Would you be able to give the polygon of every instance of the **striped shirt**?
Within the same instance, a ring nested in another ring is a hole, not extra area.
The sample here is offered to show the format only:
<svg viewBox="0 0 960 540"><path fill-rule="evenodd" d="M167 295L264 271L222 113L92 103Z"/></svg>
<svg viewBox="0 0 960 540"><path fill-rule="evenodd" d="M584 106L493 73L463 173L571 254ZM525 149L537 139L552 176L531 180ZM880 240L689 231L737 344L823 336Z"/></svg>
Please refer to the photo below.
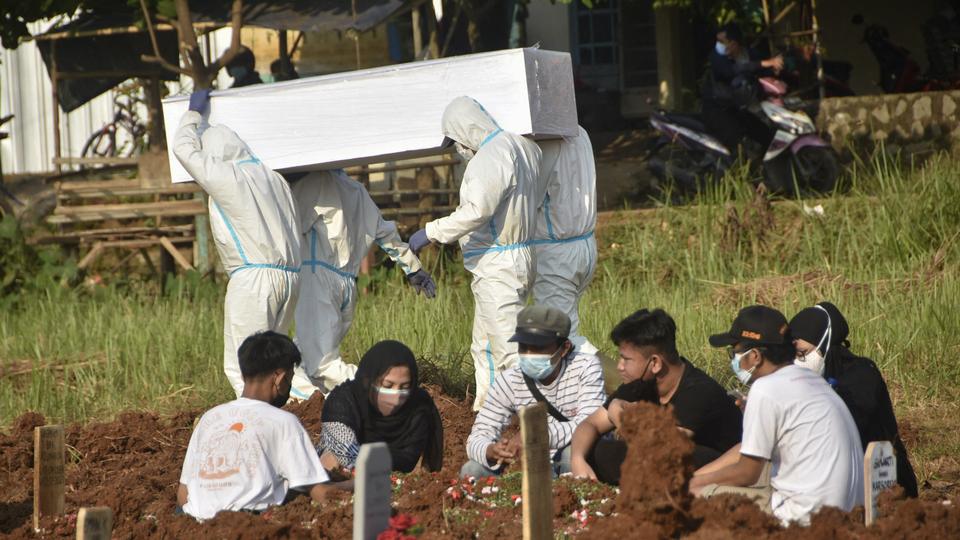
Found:
<svg viewBox="0 0 960 540"><path fill-rule="evenodd" d="M537 381L537 387L546 399L570 421L562 423L548 414L547 419L551 457L559 450L570 444L575 428L605 402L603 374L601 364L597 355L583 353L578 350L565 358L561 373L552 384L546 386ZM518 412L520 408L537 403L526 384L519 366L514 366L499 373L488 392L483 405L476 418L466 446L467 454L470 459L487 466L486 448L499 440L502 432L508 425L512 415Z"/></svg>

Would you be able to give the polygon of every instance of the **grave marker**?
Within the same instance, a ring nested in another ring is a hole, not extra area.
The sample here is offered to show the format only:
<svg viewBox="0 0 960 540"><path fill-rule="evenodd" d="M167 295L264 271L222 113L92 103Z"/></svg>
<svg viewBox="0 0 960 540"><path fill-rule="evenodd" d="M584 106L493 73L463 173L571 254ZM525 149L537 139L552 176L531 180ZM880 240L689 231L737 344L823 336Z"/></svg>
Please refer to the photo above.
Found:
<svg viewBox="0 0 960 540"><path fill-rule="evenodd" d="M64 497L65 489L64 466L65 460L63 427L58 425L36 427L34 434L34 480L33 525L35 530L40 529L40 516L59 515L64 514Z"/></svg>
<svg viewBox="0 0 960 540"><path fill-rule="evenodd" d="M392 488L390 478L392 467L392 461L386 442L362 444L356 463L356 470L354 500L354 515L353 540L375 540L378 535L388 528L391 511L391 500Z"/></svg>
<svg viewBox="0 0 960 540"><path fill-rule="evenodd" d="M113 515L112 510L108 507L84 507L78 511L76 540L110 540L112 533Z"/></svg>
<svg viewBox="0 0 960 540"><path fill-rule="evenodd" d="M865 495L864 499L865 511L865 522L868 527L878 518L877 500L879 493L896 485L897 479L896 458L892 444L888 441L876 441L868 444L865 454L864 463L864 483Z"/></svg>
<svg viewBox="0 0 960 540"><path fill-rule="evenodd" d="M539 403L527 407L521 408L519 412L522 442L522 474L523 540L549 540L553 538L552 524L553 512L552 477L549 449L549 437L547 429L546 405Z"/></svg>

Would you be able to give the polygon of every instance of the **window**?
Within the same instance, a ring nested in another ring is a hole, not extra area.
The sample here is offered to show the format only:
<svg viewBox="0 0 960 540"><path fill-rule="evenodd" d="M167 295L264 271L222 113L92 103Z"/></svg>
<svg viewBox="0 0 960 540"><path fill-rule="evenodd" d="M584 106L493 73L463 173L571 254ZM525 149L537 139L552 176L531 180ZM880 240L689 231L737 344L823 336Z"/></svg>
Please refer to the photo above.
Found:
<svg viewBox="0 0 960 540"><path fill-rule="evenodd" d="M587 8L580 0L574 0L576 7L574 11L576 18L575 36L577 63L584 66L594 66L615 65L619 64L618 51L618 0L600 0L594 3L594 9Z"/></svg>

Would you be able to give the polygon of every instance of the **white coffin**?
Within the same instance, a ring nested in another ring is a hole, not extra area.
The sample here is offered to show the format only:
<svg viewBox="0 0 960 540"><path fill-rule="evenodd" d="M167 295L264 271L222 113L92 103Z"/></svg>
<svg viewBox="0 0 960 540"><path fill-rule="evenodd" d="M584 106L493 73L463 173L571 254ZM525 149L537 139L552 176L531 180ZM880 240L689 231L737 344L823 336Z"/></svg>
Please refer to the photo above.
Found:
<svg viewBox="0 0 960 540"><path fill-rule="evenodd" d="M208 122L229 126L243 139L258 158L273 169L287 171L341 167L423 156L439 152L442 143L441 118L446 105L454 98L466 94L481 103L505 131L542 138L576 135L578 125L570 55L566 53L527 48L425 61L213 92ZM174 135L183 113L187 110L189 96L179 96L163 100L163 111L173 183L192 181L173 154Z"/></svg>

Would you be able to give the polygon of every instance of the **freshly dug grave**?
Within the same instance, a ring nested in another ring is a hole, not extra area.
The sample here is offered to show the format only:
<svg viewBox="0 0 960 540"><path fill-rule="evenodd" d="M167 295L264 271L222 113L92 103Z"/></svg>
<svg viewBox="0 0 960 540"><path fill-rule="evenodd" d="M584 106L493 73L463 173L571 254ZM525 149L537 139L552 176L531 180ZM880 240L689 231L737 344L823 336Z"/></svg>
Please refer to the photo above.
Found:
<svg viewBox="0 0 960 540"><path fill-rule="evenodd" d="M352 535L352 505L347 495L318 506L305 497L259 515L225 512L202 524L186 516L174 514L175 495L182 463L196 413L182 413L168 417L133 411L121 415L113 422L67 427L66 517L43 519L41 533L35 533L31 527L32 495L33 427L45 424L42 416L28 412L15 421L8 434L0 436L0 534L16 538L74 538L77 509L82 506L109 506L114 510L114 534L120 538L220 538L243 539L274 538L346 538ZM783 528L745 499L728 495L706 500L692 498L686 491L692 469L690 441L676 430L673 416L659 407L637 403L625 414L623 436L628 442L628 458L622 476L624 484L618 496L610 486L564 478L554 482L554 531L591 538L740 538L748 536L778 539L820 537L845 538L960 538L960 514L954 506L932 501L904 500L893 494L882 497L882 518L872 528L864 528L862 508L848 514L829 508L814 517L810 528ZM496 480L459 481L456 474L465 457L464 446L473 418L469 404L431 390L445 423L445 468L439 473L418 472L393 478L396 511L414 517L421 538L520 538L521 526L520 475L516 471ZM314 435L319 429L322 397L288 407Z"/></svg>

